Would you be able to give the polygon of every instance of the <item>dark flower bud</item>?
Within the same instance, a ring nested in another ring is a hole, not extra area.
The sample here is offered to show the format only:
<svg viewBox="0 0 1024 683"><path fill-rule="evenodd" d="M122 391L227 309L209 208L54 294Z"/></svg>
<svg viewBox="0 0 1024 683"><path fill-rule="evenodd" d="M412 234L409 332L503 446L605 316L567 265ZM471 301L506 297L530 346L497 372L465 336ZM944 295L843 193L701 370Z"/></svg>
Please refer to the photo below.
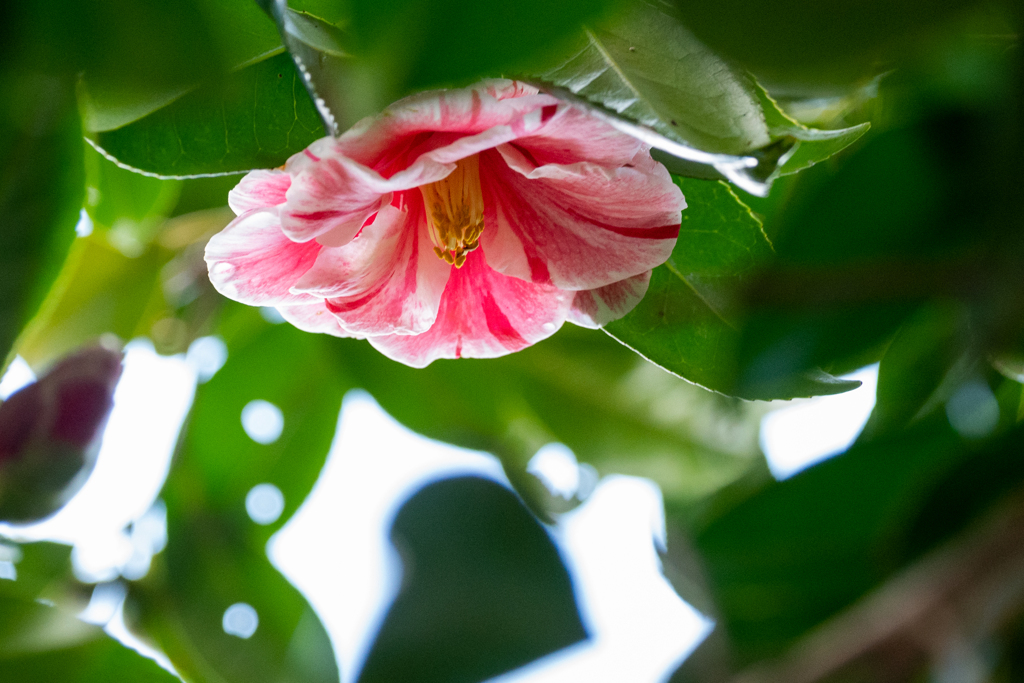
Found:
<svg viewBox="0 0 1024 683"><path fill-rule="evenodd" d="M0 520L18 522L37 520L56 511L84 484L95 462L97 441L113 405L113 392L121 373L121 353L99 346L83 349L63 359L43 377L12 395L0 407Z"/></svg>

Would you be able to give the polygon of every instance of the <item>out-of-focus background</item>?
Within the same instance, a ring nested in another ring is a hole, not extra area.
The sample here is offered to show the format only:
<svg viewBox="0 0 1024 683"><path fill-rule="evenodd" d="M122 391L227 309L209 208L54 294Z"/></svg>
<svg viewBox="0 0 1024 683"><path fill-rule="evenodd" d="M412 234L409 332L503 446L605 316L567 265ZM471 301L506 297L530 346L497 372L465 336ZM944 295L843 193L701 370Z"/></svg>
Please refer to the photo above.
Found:
<svg viewBox="0 0 1024 683"><path fill-rule="evenodd" d="M462 2L458 0L145 1L40 1L15 7L0 28L0 343L5 358L0 391L0 680L231 683L421 681L1015 681L1024 666L1024 431L1024 226L1019 206L1022 108L1021 7L1011 2L893 0L822 5L801 0ZM280 166L291 154L408 94L495 76L522 77L645 138L688 198L678 245L637 310L599 332L570 326L525 351L501 359L442 361L417 371L383 358L365 342L300 333L271 309L248 308L222 299L207 280L202 248L232 217L225 198L243 171ZM115 379L112 410L99 439L84 445L47 422L70 400L75 415L102 414ZM98 346L124 361L119 379L85 364L80 349Z"/></svg>

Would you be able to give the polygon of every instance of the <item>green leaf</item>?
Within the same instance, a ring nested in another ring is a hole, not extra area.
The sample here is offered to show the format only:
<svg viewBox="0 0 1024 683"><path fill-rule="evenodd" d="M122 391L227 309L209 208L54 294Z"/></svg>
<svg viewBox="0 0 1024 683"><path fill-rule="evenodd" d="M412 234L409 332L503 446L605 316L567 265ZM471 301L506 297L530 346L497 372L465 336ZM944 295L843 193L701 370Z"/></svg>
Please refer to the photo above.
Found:
<svg viewBox="0 0 1024 683"><path fill-rule="evenodd" d="M654 478L667 497L691 503L741 476L759 456L757 437L758 408L748 405L737 405L656 369L605 335L566 324L554 337L516 354L497 359L440 360L423 369L413 369L387 359L363 341L323 339L356 384L371 393L385 411L411 429L429 437L465 447L493 452L502 459L508 476L530 503L542 509L564 507L566 501L546 500L536 481L525 472L528 461L542 445L557 441L570 447L580 461L593 465L601 474L623 473Z"/></svg>
<svg viewBox="0 0 1024 683"><path fill-rule="evenodd" d="M265 550L269 538L299 506L316 481L332 439L345 386L340 382L329 358L317 353L317 338L283 327L270 327L254 310L235 307L222 329L230 350L226 365L211 380L198 388L192 413L162 495L167 505L168 543L149 578L131 591L140 608L140 626L158 643L185 677L198 683L335 683L339 678L334 656L323 627L303 597L269 562ZM280 437L271 444L256 443L245 434L240 420L243 407L257 399L271 402L283 412L284 426ZM266 525L256 524L246 513L246 494L257 484L272 484L284 495L284 509L280 519ZM222 617L227 607L242 602L255 608L259 624L251 638L244 639L223 632Z"/></svg>
<svg viewBox="0 0 1024 683"><path fill-rule="evenodd" d="M679 239L668 261L654 270L648 293L638 306L623 318L606 326L608 333L661 367L703 387L729 395L750 399L790 398L813 395L839 393L856 387L858 383L837 380L824 373L805 373L779 378L769 384L744 382L736 357L740 341L740 323L732 300L742 278L771 256L772 248L758 221L725 183L677 178L676 182L684 192L689 207L683 211Z"/></svg>
<svg viewBox="0 0 1024 683"><path fill-rule="evenodd" d="M286 31L296 39L318 52L328 56L341 58L348 56L348 51L345 47L345 34L335 26L312 14L304 12L298 12L288 9Z"/></svg>
<svg viewBox="0 0 1024 683"><path fill-rule="evenodd" d="M559 67L543 74L542 78L653 130L670 139L702 151L715 154L743 155L770 143L769 133L751 82L726 64L696 40L668 5L651 2L638 2L631 5L613 26L585 30L586 44L579 52Z"/></svg>
<svg viewBox="0 0 1024 683"><path fill-rule="evenodd" d="M124 253L138 255L143 252L174 207L178 199L182 183L174 180L164 180L143 175L121 168L87 145L86 154L87 180L86 208L93 223L94 230L102 232Z"/></svg>
<svg viewBox="0 0 1024 683"><path fill-rule="evenodd" d="M941 405L949 398L948 393L963 381L972 370L976 360L967 351L970 337L967 313L963 306L950 302L934 302L916 312L901 328L880 361L875 406L861 438L873 438L880 434L904 428L914 420ZM948 383L946 395L935 396Z"/></svg>
<svg viewBox="0 0 1024 683"><path fill-rule="evenodd" d="M124 340L147 334L164 309L160 272L169 259L171 254L154 247L134 258L128 257L110 245L104 235L98 233L75 241L64 268L37 315L19 338L15 350L33 367L40 368L65 355L77 347L106 333L112 333Z"/></svg>
<svg viewBox="0 0 1024 683"><path fill-rule="evenodd" d="M0 665L6 673L6 660L37 652L43 652L71 648L101 636L101 630L78 619L66 612L30 599L18 597L2 596L0 600Z"/></svg>
<svg viewBox="0 0 1024 683"><path fill-rule="evenodd" d="M522 0L513 4L496 0L356 0L351 3L351 34L359 40L358 54L366 60L368 74L384 81L377 85L384 105L397 98L425 88L469 83L478 78L515 73L531 66L572 37L582 23L592 20L614 6L612 0Z"/></svg>
<svg viewBox="0 0 1024 683"><path fill-rule="evenodd" d="M932 547L956 533L1024 479L1019 444L1023 435L1019 429L978 445L967 444L953 433L942 415L903 433L861 444L784 482L772 483L697 531L695 540L713 592L720 619L738 666L778 655L809 630L847 606Z"/></svg>
<svg viewBox="0 0 1024 683"><path fill-rule="evenodd" d="M0 602L0 669L8 680L24 683L106 683L110 681L130 681L134 683L175 683L180 679L163 669L155 662L126 647L104 634L102 629L85 623L55 608L31 601L3 597Z"/></svg>
<svg viewBox="0 0 1024 683"><path fill-rule="evenodd" d="M540 76L553 94L582 108L621 131L642 140L656 150L653 155L673 172L703 178L726 178L753 195L765 196L779 164L793 145L791 137L772 141L751 80L719 59L692 36L669 5L651 0L636 0L614 25L584 31L586 41L568 61Z"/></svg>
<svg viewBox="0 0 1024 683"><path fill-rule="evenodd" d="M377 113L378 109L367 91L359 86L356 74L359 68L350 58L349 50L344 44L351 42L335 24L321 18L314 13L326 11L333 15L344 10L336 7L334 12L323 3L315 2L303 4L311 7L313 12L289 9L285 0L260 0L259 4L274 22L298 72L302 75L304 88L315 105L325 130L329 134L335 136L364 116Z"/></svg>
<svg viewBox="0 0 1024 683"><path fill-rule="evenodd" d="M223 329L229 350L228 361L215 377L198 389L186 437L188 458L168 481L168 490L188 501L201 494L200 503L218 511L244 512L239 503L254 485L266 482L276 485L285 496L286 504L281 522L296 510L316 480L333 436L343 393L348 387L330 357L323 354L318 337L298 333L287 325L269 326L254 309L233 308ZM284 432L271 444L258 444L245 434L240 418L243 407L255 399L270 401L284 412ZM185 486L186 475L201 478L205 491L192 491ZM232 325L248 325L252 333L230 332ZM262 529L261 534L269 537L270 529Z"/></svg>
<svg viewBox="0 0 1024 683"><path fill-rule="evenodd" d="M350 12L346 2L340 2L336 0L291 0L286 4L293 11L314 16L325 23L343 29L350 21ZM266 0L257 0L262 3Z"/></svg>
<svg viewBox="0 0 1024 683"><path fill-rule="evenodd" d="M5 541L0 552L0 557L13 556L17 577L14 581L0 580L0 596L11 597L27 600L36 600L53 584L60 584L71 577L70 546L46 542L15 544Z"/></svg>
<svg viewBox="0 0 1024 683"><path fill-rule="evenodd" d="M794 173L821 161L849 145L867 130L867 124L835 131L812 130L788 118L754 80L715 55L689 32L677 12L670 5L650 0L633 2L616 23L585 31L586 41L569 60L540 77L554 86L554 93L582 105L624 132L635 136L654 147L653 155L674 173L701 178L726 178L751 194L764 197L777 176Z"/></svg>
<svg viewBox="0 0 1024 683"><path fill-rule="evenodd" d="M781 110L776 101L759 85L754 85L771 134L773 138L792 137L795 141L792 151L776 171L777 175L788 175L796 173L824 160L843 150L864 135L870 129L870 123L866 122L847 128L832 130L811 129L801 124Z"/></svg>
<svg viewBox="0 0 1024 683"><path fill-rule="evenodd" d="M458 477L427 485L401 506L391 529L392 543L401 550L406 578L402 590L388 611L359 675L360 683L386 683L415 680L421 683L473 683L494 677L587 638L575 600L572 582L551 538L513 492L492 481L475 477Z"/></svg>
<svg viewBox="0 0 1024 683"><path fill-rule="evenodd" d="M65 683L105 683L116 680L130 681L134 683L181 683L177 677L161 668L158 664L108 637L102 637L93 642L72 648L28 655L3 661L4 672L20 683L50 683L54 681Z"/></svg>
<svg viewBox="0 0 1024 683"><path fill-rule="evenodd" d="M908 61L919 47L931 47L940 27L978 3L968 0L948 0L936 3L925 0L867 0L858 3L831 6L808 0L783 0L767 5L753 5L747 0L674 0L687 25L716 52L750 70L765 81L792 89L800 88L811 95L832 94L838 89L872 77L892 64ZM985 34L1001 35L998 29ZM989 14L998 16L998 10Z"/></svg>
<svg viewBox="0 0 1024 683"><path fill-rule="evenodd" d="M85 72L79 89L86 129L92 132L108 131L127 125L165 106L203 83L216 83L232 71L284 50L273 26L252 0L181 0L167 7L159 3L143 4L118 0L84 0L80 20L95 27L81 49L89 51L80 67Z"/></svg>
<svg viewBox="0 0 1024 683"><path fill-rule="evenodd" d="M111 130L130 123L163 106L202 83L216 81L232 70L283 50L272 24L251 0L176 0L170 3L123 0L83 0L69 4L60 0L40 0L13 7L4 22L13 27L10 40L5 43L33 72L65 76L76 80L86 130L93 131Z"/></svg>
<svg viewBox="0 0 1024 683"><path fill-rule="evenodd" d="M292 155L324 135L318 114L287 54L280 54L235 72L223 84L198 89L151 114L122 128L96 134L92 141L103 153L132 169L165 177L184 177L213 174L240 173L255 169L280 166Z"/></svg>
<svg viewBox="0 0 1024 683"><path fill-rule="evenodd" d="M35 313L58 272L74 237L83 197L84 177L80 126L73 95L73 84L69 78L51 77L36 72L2 68L0 72L0 86L6 94L0 102L0 156L4 161L0 174L0 330L0 368L6 367L5 357L22 328Z"/></svg>
<svg viewBox="0 0 1024 683"><path fill-rule="evenodd" d="M763 381L820 367L838 375L877 361L900 326L927 300L964 300L976 278L986 279L992 263L978 256L1003 241L997 253L1009 256L1008 241L996 234L1013 232L1005 222L985 218L1002 198L977 167L983 147L963 146L964 158L935 151L946 148L945 113L937 120L902 122L897 126L874 133L853 153L834 164L820 164L794 178L791 193L781 210L768 217L778 257L751 280L741 294L748 316L739 353L741 365L754 380Z"/></svg>

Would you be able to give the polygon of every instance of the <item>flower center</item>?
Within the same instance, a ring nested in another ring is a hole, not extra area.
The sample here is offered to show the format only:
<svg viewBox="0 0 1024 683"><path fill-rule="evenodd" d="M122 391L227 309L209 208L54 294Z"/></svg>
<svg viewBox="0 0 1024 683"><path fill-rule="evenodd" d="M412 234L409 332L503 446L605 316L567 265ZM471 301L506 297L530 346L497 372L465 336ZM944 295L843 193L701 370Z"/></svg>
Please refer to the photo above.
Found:
<svg viewBox="0 0 1024 683"><path fill-rule="evenodd" d="M479 238L483 230L483 200L480 182L478 155L473 155L457 162L455 170L444 179L419 187L425 202L429 234L437 256L448 263L460 268L464 264L467 254L479 247Z"/></svg>

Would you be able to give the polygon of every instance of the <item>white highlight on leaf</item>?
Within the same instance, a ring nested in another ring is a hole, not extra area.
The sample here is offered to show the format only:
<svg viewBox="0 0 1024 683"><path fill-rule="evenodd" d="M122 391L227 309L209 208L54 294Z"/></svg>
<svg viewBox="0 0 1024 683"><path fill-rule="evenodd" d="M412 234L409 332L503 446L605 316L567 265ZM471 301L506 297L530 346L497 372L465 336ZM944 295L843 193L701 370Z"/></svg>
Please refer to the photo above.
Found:
<svg viewBox="0 0 1024 683"><path fill-rule="evenodd" d="M258 615L255 609L247 603L241 602L230 605L224 613L222 620L222 627L225 633L244 639L248 639L256 632L259 622Z"/></svg>
<svg viewBox="0 0 1024 683"><path fill-rule="evenodd" d="M772 474L779 480L785 479L816 463L845 451L855 440L863 428L874 406L878 371L878 364L873 364L842 378L862 381L862 386L846 393L785 402L785 407L767 414L761 421L760 443Z"/></svg>
<svg viewBox="0 0 1024 683"><path fill-rule="evenodd" d="M281 516L285 505L285 499L279 488L269 482L254 486L248 493L245 500L246 510L251 519L257 524L266 525L273 523Z"/></svg>
<svg viewBox="0 0 1024 683"><path fill-rule="evenodd" d="M244 407L241 413L241 420L243 428L248 436L254 441L261 444L269 444L275 442L280 436L284 427L284 418L280 409L270 402L258 399L250 402Z"/></svg>
<svg viewBox="0 0 1024 683"><path fill-rule="evenodd" d="M80 212L80 216L75 228L76 235L80 238L90 236L93 231L93 224L89 215L85 208L82 208Z"/></svg>

